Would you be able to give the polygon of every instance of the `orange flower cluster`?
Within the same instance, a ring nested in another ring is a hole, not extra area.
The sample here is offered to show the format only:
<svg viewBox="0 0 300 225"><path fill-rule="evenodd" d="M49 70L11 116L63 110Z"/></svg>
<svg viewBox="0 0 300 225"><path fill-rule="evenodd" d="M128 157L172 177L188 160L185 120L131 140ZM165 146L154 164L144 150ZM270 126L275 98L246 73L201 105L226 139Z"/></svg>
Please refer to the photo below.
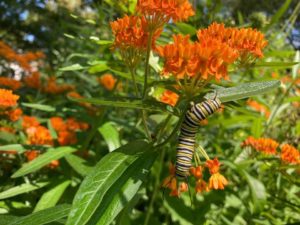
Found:
<svg viewBox="0 0 300 225"><path fill-rule="evenodd" d="M162 94L160 98L160 101L164 103L168 104L174 107L176 104L178 100L179 96L179 95L174 92L173 92L169 90L165 90Z"/></svg>
<svg viewBox="0 0 300 225"><path fill-rule="evenodd" d="M124 17L115 21L111 22L110 23L112 31L115 36L114 46L115 48L119 48L122 50L127 50L130 48L137 48L143 50L145 50L147 46L147 41L149 37L149 32L147 31L147 27L148 25L146 20L144 17L130 16L125 15ZM157 30L154 34L152 38L152 45L154 48L155 40L157 39L161 32L161 30Z"/></svg>
<svg viewBox="0 0 300 225"><path fill-rule="evenodd" d="M250 107L258 112L259 112L265 115L266 118L269 118L270 114L270 112L267 108L267 107L261 104L256 101L248 99L250 100L247 101L247 105L250 106Z"/></svg>
<svg viewBox="0 0 300 225"><path fill-rule="evenodd" d="M16 106L17 102L17 101L19 98L19 96L18 95L14 95L11 90L1 89L0 90L0 109L7 109L5 108Z"/></svg>
<svg viewBox="0 0 300 225"><path fill-rule="evenodd" d="M14 51L10 46L5 43L1 41L0 42L0 56L4 57L6 60L14 62L17 62L24 70L29 71L31 70L31 67L30 62L46 57L45 56L42 52L30 52L23 54L19 54Z"/></svg>
<svg viewBox="0 0 300 225"><path fill-rule="evenodd" d="M298 150L294 147L288 144L283 144L281 147L281 153L280 157L283 162L291 163L294 164L300 164L300 151Z"/></svg>
<svg viewBox="0 0 300 225"><path fill-rule="evenodd" d="M0 77L0 86L4 86L5 87L13 90L14 91L20 88L22 84L21 83L21 82L11 78L7 77Z"/></svg>
<svg viewBox="0 0 300 225"><path fill-rule="evenodd" d="M28 128L32 127L36 127L40 125L40 122L38 121L36 117L24 115L22 118L22 127L25 131Z"/></svg>
<svg viewBox="0 0 300 225"><path fill-rule="evenodd" d="M138 0L137 4L137 8L136 8L139 13L143 15L151 22L151 27L155 28L163 26L164 23L168 23L171 19L175 22L180 21L187 20L189 17L194 15L195 13L193 9L191 4L186 0Z"/></svg>
<svg viewBox="0 0 300 225"><path fill-rule="evenodd" d="M209 179L208 183L203 179L203 175L204 167L201 166L193 167L190 168L190 174L194 177L196 181L195 186L195 192L198 193L215 189L216 190L220 189L223 190L224 188L228 183L227 179L219 172L220 166L221 165L217 158L216 158L212 160L207 160L205 164L205 167L208 168L209 172L211 175ZM170 195L178 197L180 193L184 192L188 190L188 185L184 182L179 182L179 185L176 176L175 169L174 165L171 164L169 168L169 172L170 174L163 182L162 186L171 190Z"/></svg>
<svg viewBox="0 0 300 225"><path fill-rule="evenodd" d="M26 129L26 132L28 140L27 139L28 144L33 145L53 145L53 140L49 130L48 129L44 127L39 125L40 126L32 126Z"/></svg>
<svg viewBox="0 0 300 225"><path fill-rule="evenodd" d="M66 84L58 84L56 81L56 77L53 76L48 78L47 84L43 89L44 92L51 94L60 94L68 91L72 91L76 88L72 85Z"/></svg>
<svg viewBox="0 0 300 225"><path fill-rule="evenodd" d="M218 80L222 78L228 79L227 70L227 66L232 63L237 59L238 55L237 51L233 49L226 44L212 38L209 38L204 41L200 42L190 42L189 35L184 36L180 35L173 35L174 42L175 43L157 47L158 54L165 59L164 67L162 73L164 75L173 74L177 80L182 79L186 76L191 78L192 77L198 80L208 80L214 78Z"/></svg>
<svg viewBox="0 0 300 225"><path fill-rule="evenodd" d="M279 145L279 143L269 138L259 138L257 139L251 136L250 136L242 143L242 147L250 146L252 148L258 151L268 154L276 154L277 152L276 150Z"/></svg>
<svg viewBox="0 0 300 225"><path fill-rule="evenodd" d="M197 34L198 40L201 42L205 41L208 38L213 38L219 40L219 41L227 44L231 47L237 50L241 59L245 60L251 55L255 57L261 58L263 56L262 49L269 43L265 39L263 34L255 29L249 28L240 28L242 29L234 28L226 28L223 24L213 23L206 29L199 30Z"/></svg>
<svg viewBox="0 0 300 225"><path fill-rule="evenodd" d="M186 192L188 189L188 184L182 181L178 182L176 178L175 171L175 166L172 164L170 164L169 167L169 171L170 175L163 181L162 187L167 188L171 190L170 195L171 196L179 197L181 193Z"/></svg>
<svg viewBox="0 0 300 225"><path fill-rule="evenodd" d="M112 91L114 88L117 80L116 79L112 74L105 74L98 78L99 85L100 84L106 89L110 91Z"/></svg>
<svg viewBox="0 0 300 225"><path fill-rule="evenodd" d="M189 36L175 35L173 38L175 43L157 47L158 54L165 59L162 75L167 75L172 74L178 80L186 77L204 81L212 79L220 80L221 78L228 79L227 71L227 67L239 59L243 64L248 63L257 57L263 57L262 50L267 44L267 42L264 38L263 34L258 31L251 29L226 28L223 24L214 23L206 29L199 30L197 34L198 41L190 43Z"/></svg>
<svg viewBox="0 0 300 225"><path fill-rule="evenodd" d="M24 77L24 82L28 87L36 89L40 89L41 88L40 73L38 71L34 71L36 72L33 72L29 75Z"/></svg>
<svg viewBox="0 0 300 225"><path fill-rule="evenodd" d="M79 122L73 118L68 118L66 122L60 117L53 117L50 119L52 127L54 128L58 135L58 143L61 145L75 144L77 141L76 131L82 130L86 130L89 128L88 124L83 122Z"/></svg>
<svg viewBox="0 0 300 225"><path fill-rule="evenodd" d="M22 109L20 108L17 108L13 109L9 111L6 112L6 113L11 121L15 122L15 121L19 120L23 113Z"/></svg>

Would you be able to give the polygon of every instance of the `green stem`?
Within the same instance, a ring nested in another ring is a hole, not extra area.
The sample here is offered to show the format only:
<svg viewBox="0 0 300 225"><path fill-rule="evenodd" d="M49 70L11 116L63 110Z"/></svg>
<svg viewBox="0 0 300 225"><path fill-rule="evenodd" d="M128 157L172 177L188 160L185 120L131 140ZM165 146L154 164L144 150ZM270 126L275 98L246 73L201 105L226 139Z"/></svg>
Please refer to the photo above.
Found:
<svg viewBox="0 0 300 225"><path fill-rule="evenodd" d="M163 148L160 159L159 164L158 170L156 174L156 177L154 189L151 200L150 201L149 209L148 209L144 223L144 225L148 225L151 214L153 210L153 207L155 199L159 190L160 184L160 176L162 169L163 162L165 154L165 148Z"/></svg>
<svg viewBox="0 0 300 225"><path fill-rule="evenodd" d="M149 65L149 61L151 49L152 38L153 36L153 31L149 31L149 37L147 41L146 58L145 64L144 81L144 86L142 98L144 99L146 95L148 79L150 69Z"/></svg>
<svg viewBox="0 0 300 225"><path fill-rule="evenodd" d="M129 69L131 74L134 87L136 96L137 98L139 95L139 93L135 77L136 73L135 74L135 69L130 67Z"/></svg>

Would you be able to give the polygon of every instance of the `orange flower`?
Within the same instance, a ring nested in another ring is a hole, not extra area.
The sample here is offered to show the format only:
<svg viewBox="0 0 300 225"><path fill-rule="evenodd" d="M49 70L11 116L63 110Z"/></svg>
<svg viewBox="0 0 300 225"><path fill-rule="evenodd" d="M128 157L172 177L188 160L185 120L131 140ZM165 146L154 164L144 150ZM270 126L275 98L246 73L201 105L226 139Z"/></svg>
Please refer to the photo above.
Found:
<svg viewBox="0 0 300 225"><path fill-rule="evenodd" d="M168 104L174 107L176 104L178 100L179 96L179 95L174 92L173 92L169 90L165 90L162 94L160 98L160 101L164 103Z"/></svg>
<svg viewBox="0 0 300 225"><path fill-rule="evenodd" d="M98 77L98 82L105 88L110 91L114 89L116 81L116 79L110 74L106 74L102 75L99 79Z"/></svg>
<svg viewBox="0 0 300 225"><path fill-rule="evenodd" d="M58 134L58 141L60 145L68 145L75 144L77 141L76 133L71 131L59 131Z"/></svg>
<svg viewBox="0 0 300 225"><path fill-rule="evenodd" d="M28 161L32 161L33 160L39 156L40 152L36 150L32 150L24 152L24 154L26 157Z"/></svg>
<svg viewBox="0 0 300 225"><path fill-rule="evenodd" d="M89 126L87 123L77 121L75 118L68 118L66 122L66 126L67 126L69 130L73 131L80 130L87 130Z"/></svg>
<svg viewBox="0 0 300 225"><path fill-rule="evenodd" d="M202 173L203 169L202 166L199 166L195 167L191 167L190 169L190 173L197 179L203 178L202 177Z"/></svg>
<svg viewBox="0 0 300 225"><path fill-rule="evenodd" d="M204 180L200 179L196 181L196 184L195 189L196 193L202 193L204 191L208 192L209 190L209 188L207 184Z"/></svg>
<svg viewBox="0 0 300 225"><path fill-rule="evenodd" d="M222 189L223 191L224 187L228 184L228 182L224 176L217 172L217 173L212 174L210 178L209 179L209 189Z"/></svg>
<svg viewBox="0 0 300 225"><path fill-rule="evenodd" d="M157 47L157 50L160 56L161 56L165 59L164 66L162 73L163 75L167 75L171 74L175 76L176 79L182 79L186 77L198 79L203 80L209 80L213 78L220 80L221 78L228 79L227 70L227 66L232 63L236 60L238 56L237 52L226 44L212 38L207 38L206 40L199 43L197 42L194 43L189 41L189 35L185 36L179 35L173 35L174 43L172 44L168 44L162 47L162 46Z"/></svg>
<svg viewBox="0 0 300 225"><path fill-rule="evenodd" d="M70 91L72 92L68 92L67 95L68 97L82 99L80 98L85 98L77 92L75 91ZM79 102L78 104L89 109L93 109L93 108L90 103L83 102Z"/></svg>
<svg viewBox="0 0 300 225"><path fill-rule="evenodd" d="M253 109L265 115L267 119L268 117L269 119L270 113L270 112L267 108L267 107L253 100L248 99L250 100L247 101L247 105L251 107Z"/></svg>
<svg viewBox="0 0 300 225"><path fill-rule="evenodd" d="M15 106L17 103L17 99L18 101L19 97L18 95L14 95L11 90L1 89L0 90L0 109L2 108L6 109L4 108Z"/></svg>
<svg viewBox="0 0 300 225"><path fill-rule="evenodd" d="M59 160L53 160L53 162L52 160L48 166L50 169L54 169L58 167L60 164Z"/></svg>
<svg viewBox="0 0 300 225"><path fill-rule="evenodd" d="M213 23L206 29L202 29L198 31L197 36L199 41L202 42L209 38L214 38L224 43L226 43L231 47L235 49L239 52L239 56L242 62L247 61L250 56L255 57L261 58L263 56L262 49L267 45L267 41L265 40L264 35L260 32L254 29L250 28L240 28L242 29L234 28L225 28L224 24Z"/></svg>
<svg viewBox="0 0 300 225"><path fill-rule="evenodd" d="M294 147L288 144L285 144L281 146L281 160L285 162L290 163L300 164L300 154L299 150L298 150Z"/></svg>
<svg viewBox="0 0 300 225"><path fill-rule="evenodd" d="M30 127L35 127L40 125L40 124L36 117L28 116L24 115L26 116L23 116L22 125L23 129L26 129Z"/></svg>
<svg viewBox="0 0 300 225"><path fill-rule="evenodd" d="M276 150L279 145L275 140L268 138L261 138L255 139L254 137L250 136L242 143L242 147L249 146L258 151L265 152L263 153L270 154L276 154Z"/></svg>
<svg viewBox="0 0 300 225"><path fill-rule="evenodd" d="M5 87L13 90L14 91L20 88L21 86L21 82L11 78L7 77L0 77L0 86L4 86Z"/></svg>
<svg viewBox="0 0 300 225"><path fill-rule="evenodd" d="M65 92L74 90L75 87L73 85L65 84L57 84L56 79L57 78L53 76L48 78L47 84L44 88L44 92L52 94L60 94Z"/></svg>
<svg viewBox="0 0 300 225"><path fill-rule="evenodd" d="M40 73L37 71L33 72L31 73L33 74L24 77L24 81L27 86L35 89L39 89L41 88Z"/></svg>
<svg viewBox="0 0 300 225"><path fill-rule="evenodd" d="M219 172L220 165L221 165L217 158L216 158L212 160L207 160L206 162L206 166L209 170L210 174L214 174Z"/></svg>
<svg viewBox="0 0 300 225"><path fill-rule="evenodd" d="M50 131L46 128L42 126L38 126L36 127L31 127L26 129L26 131L28 138L28 144L35 145L53 145L53 140L51 136Z"/></svg>
<svg viewBox="0 0 300 225"><path fill-rule="evenodd" d="M67 127L63 119L64 118L58 117L54 117L50 118L50 120L51 124L55 131L66 131L67 129Z"/></svg>
<svg viewBox="0 0 300 225"><path fill-rule="evenodd" d="M159 28L164 25L163 24L168 22L172 19L174 22L186 20L191 16L193 16L195 13L192 8L192 5L186 0L138 0L137 5L137 11L146 17L150 24L150 28L155 29Z"/></svg>
<svg viewBox="0 0 300 225"><path fill-rule="evenodd" d="M8 115L10 120L14 122L18 120L19 120L19 119L23 113L22 109L18 108L11 110L7 112Z"/></svg>

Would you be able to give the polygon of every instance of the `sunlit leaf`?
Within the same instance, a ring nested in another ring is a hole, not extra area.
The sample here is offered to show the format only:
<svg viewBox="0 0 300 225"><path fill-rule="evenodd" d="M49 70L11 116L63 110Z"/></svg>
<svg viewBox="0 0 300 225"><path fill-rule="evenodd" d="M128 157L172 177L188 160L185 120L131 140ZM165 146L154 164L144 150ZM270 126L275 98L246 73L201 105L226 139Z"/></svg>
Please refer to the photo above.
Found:
<svg viewBox="0 0 300 225"><path fill-rule="evenodd" d="M38 170L44 166L45 166L51 162L51 161L59 159L65 156L66 155L76 151L76 149L71 147L66 147L60 147L53 149L49 149L48 151L29 162L25 164L10 177L15 178L26 175L26 174L31 173Z"/></svg>
<svg viewBox="0 0 300 225"><path fill-rule="evenodd" d="M0 193L0 199L4 199L12 197L25 193L38 189L39 189L49 184L49 182L39 182L37 183L32 184L30 183L26 183L16 186L13 187Z"/></svg>
<svg viewBox="0 0 300 225"><path fill-rule="evenodd" d="M295 65L299 64L299 62L258 62L253 66L258 68L263 67L280 68L286 68L293 67Z"/></svg>
<svg viewBox="0 0 300 225"><path fill-rule="evenodd" d="M109 122L104 124L98 129L101 134L103 137L108 146L110 152L113 151L121 146L120 142L119 133L115 126L111 123Z"/></svg>
<svg viewBox="0 0 300 225"><path fill-rule="evenodd" d="M28 103L21 103L21 105L27 107L43 111L51 112L55 112L56 111L55 107L54 107L47 105L40 104Z"/></svg>
<svg viewBox="0 0 300 225"><path fill-rule="evenodd" d="M82 70L86 68L84 67L79 64L72 64L74 65L67 66L59 69L59 71L73 71Z"/></svg>
<svg viewBox="0 0 300 225"><path fill-rule="evenodd" d="M74 170L79 174L83 176L84 176L90 173L90 172L93 168L92 167L87 165L87 161L78 156L77 156L73 154L69 154L65 156L66 161L67 161Z"/></svg>

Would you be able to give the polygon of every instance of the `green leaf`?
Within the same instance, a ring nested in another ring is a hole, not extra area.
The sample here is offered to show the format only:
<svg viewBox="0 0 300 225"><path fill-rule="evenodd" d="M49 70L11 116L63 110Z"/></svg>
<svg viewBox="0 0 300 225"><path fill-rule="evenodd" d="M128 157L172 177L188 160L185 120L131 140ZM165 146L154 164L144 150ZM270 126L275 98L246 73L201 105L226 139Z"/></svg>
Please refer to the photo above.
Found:
<svg viewBox="0 0 300 225"><path fill-rule="evenodd" d="M25 193L38 189L39 189L49 184L49 182L39 182L34 184L26 183L13 187L0 193L0 199L4 199L12 197Z"/></svg>
<svg viewBox="0 0 300 225"><path fill-rule="evenodd" d="M85 176L90 173L93 168L91 166L87 166L87 161L78 156L77 156L73 154L69 154L65 156L66 161L67 161L72 168L79 174L83 176Z"/></svg>
<svg viewBox="0 0 300 225"><path fill-rule="evenodd" d="M44 166L50 163L51 161L59 159L65 156L66 155L76 151L77 150L71 147L57 147L59 148L51 149L50 149L45 153L39 156L33 160L25 164L10 177L15 178L26 175L26 174L31 173L38 170Z"/></svg>
<svg viewBox="0 0 300 225"><path fill-rule="evenodd" d="M126 170L123 174L108 191L103 198L99 206L93 216L89 222L89 224L105 225L110 224L114 219L120 212L133 198L135 196L146 177L157 156L157 152L149 151L144 154L130 166Z"/></svg>
<svg viewBox="0 0 300 225"><path fill-rule="evenodd" d="M57 185L53 188L44 193L38 202L33 212L36 212L45 209L55 206L68 186L69 186L71 182L70 180L67 180Z"/></svg>
<svg viewBox="0 0 300 225"><path fill-rule="evenodd" d="M141 156L143 152L151 149L151 145L150 145L143 141L136 141L123 146L113 152L106 155L101 161L97 163L93 170L84 180L75 196L73 203L72 208L67 221L67 225L77 225L86 224L96 212L98 208L101 204L103 200L105 195L116 182L124 176L126 176L126 172L129 166L131 166ZM119 193L122 193L120 189L119 188ZM129 177L125 179L129 180Z"/></svg>
<svg viewBox="0 0 300 225"><path fill-rule="evenodd" d="M298 62L257 62L254 66L254 67L259 68L263 67L280 68L287 68L292 67L300 63Z"/></svg>
<svg viewBox="0 0 300 225"><path fill-rule="evenodd" d="M132 80L132 77L130 73L126 73L124 72L118 71L112 68L109 68L110 71L115 74L123 78L130 80ZM144 78L140 76L136 76L135 78L136 82L140 84L144 84ZM151 78L148 78L148 83L154 82L155 80Z"/></svg>
<svg viewBox="0 0 300 225"><path fill-rule="evenodd" d="M108 122L102 125L102 126L98 128L99 133L100 132L108 146L110 153L121 146L120 142L119 133L115 126L112 123Z"/></svg>
<svg viewBox="0 0 300 225"><path fill-rule="evenodd" d="M71 206L68 204L63 204L61 205L60 205L43 210L36 212L20 218L20 219L15 220L9 225L41 225L50 223L58 220L67 216L70 210Z"/></svg>
<svg viewBox="0 0 300 225"><path fill-rule="evenodd" d="M228 102L250 97L251 96L262 94L268 92L273 89L280 86L280 81L264 81L262 82L251 82L242 84L235 87L225 88L216 89L218 98L223 102ZM204 96L208 99L212 99L214 98L216 94L214 93L210 93Z"/></svg>
<svg viewBox="0 0 300 225"><path fill-rule="evenodd" d="M6 225L10 224L15 221L19 219L20 217L15 216L11 215L0 215L0 225Z"/></svg>
<svg viewBox="0 0 300 225"><path fill-rule="evenodd" d="M242 170L242 172L244 175L249 185L251 192L252 198L254 205L254 211L257 212L261 211L263 209L263 205L265 202L267 197L265 188L262 182L258 180L250 175L244 170Z"/></svg>
<svg viewBox="0 0 300 225"><path fill-rule="evenodd" d="M257 138L261 137L261 135L263 131L262 122L263 124L263 119L259 117L259 118L254 119L253 123L252 124L251 129L252 137L253 135L256 139Z"/></svg>
<svg viewBox="0 0 300 225"><path fill-rule="evenodd" d="M50 112L54 112L56 111L55 107L54 107L47 105L40 104L26 103L21 103L22 105L23 106L39 110Z"/></svg>
<svg viewBox="0 0 300 225"><path fill-rule="evenodd" d="M69 97L70 100L78 102L84 102L93 104L98 105L116 107L126 108L139 109L149 110L156 111L161 111L170 113L174 113L172 108L165 104L157 102L149 101L142 102L141 100L135 100L127 98L125 98L121 99L124 101L112 100L105 99L87 98L73 98Z"/></svg>
<svg viewBox="0 0 300 225"><path fill-rule="evenodd" d="M18 144L9 144L11 145L6 145L0 146L0 150L3 151L11 151L13 150L19 152L17 153L21 153L25 151L25 149L22 145Z"/></svg>
<svg viewBox="0 0 300 225"><path fill-rule="evenodd" d="M186 35L187 34L191 35L191 36L197 33L197 29L193 26L189 24L180 22L178 23L176 23L176 27L178 28L181 33Z"/></svg>
<svg viewBox="0 0 300 225"><path fill-rule="evenodd" d="M267 30L272 26L277 23L284 14L287 11L292 0L286 0L276 13L272 16L270 23L266 26L265 30Z"/></svg>
<svg viewBox="0 0 300 225"><path fill-rule="evenodd" d="M96 64L98 65L91 66L88 71L88 72L92 74L97 73L99 73L107 70L110 68L105 64Z"/></svg>
<svg viewBox="0 0 300 225"><path fill-rule="evenodd" d="M107 40L96 40L98 41L94 41L99 45L110 45L114 42L113 41Z"/></svg>
<svg viewBox="0 0 300 225"><path fill-rule="evenodd" d="M74 65L67 66L59 69L59 71L73 71L82 70L86 68L84 67L79 64L72 64Z"/></svg>

